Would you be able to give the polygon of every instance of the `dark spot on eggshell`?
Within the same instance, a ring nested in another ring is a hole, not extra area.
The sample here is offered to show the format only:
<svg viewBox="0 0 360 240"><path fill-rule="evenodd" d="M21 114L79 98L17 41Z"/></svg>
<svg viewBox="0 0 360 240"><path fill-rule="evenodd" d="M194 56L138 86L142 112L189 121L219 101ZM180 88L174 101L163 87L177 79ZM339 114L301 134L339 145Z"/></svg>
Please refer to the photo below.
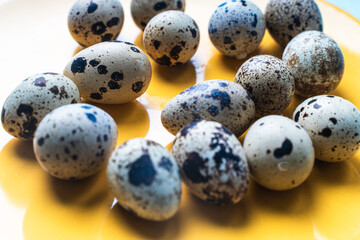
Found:
<svg viewBox="0 0 360 240"><path fill-rule="evenodd" d="M98 7L98 5L92 1L91 1L88 7L87 11L88 13L92 13L96 11Z"/></svg>
<svg viewBox="0 0 360 240"><path fill-rule="evenodd" d="M132 83L132 88L133 92L137 93L141 91L143 86L143 82L137 82L133 84Z"/></svg>
<svg viewBox="0 0 360 240"><path fill-rule="evenodd" d="M132 185L137 186L141 186L139 185L143 184L147 186L150 186L154 179L156 174L153 164L149 155L145 154L141 156L141 157L131 164L129 174L129 181Z"/></svg>
<svg viewBox="0 0 360 240"><path fill-rule="evenodd" d="M141 26L146 27L147 24L144 22L142 21L140 22Z"/></svg>
<svg viewBox="0 0 360 240"><path fill-rule="evenodd" d="M197 34L197 30L193 28L190 29L193 39L194 38L196 38Z"/></svg>
<svg viewBox="0 0 360 240"><path fill-rule="evenodd" d="M160 46L161 42L157 40L155 40L154 39L153 44L156 50L158 50L159 46Z"/></svg>
<svg viewBox="0 0 360 240"><path fill-rule="evenodd" d="M225 44L229 44L233 43L232 38L227 36L225 36L223 40L224 45Z"/></svg>
<svg viewBox="0 0 360 240"><path fill-rule="evenodd" d="M106 24L108 27L112 27L119 24L120 20L118 17L113 17L113 18L106 23Z"/></svg>
<svg viewBox="0 0 360 240"><path fill-rule="evenodd" d="M182 1L177 1L177 7L178 9L182 9L183 5Z"/></svg>
<svg viewBox="0 0 360 240"><path fill-rule="evenodd" d="M91 30L93 34L97 35L101 35L101 34L105 33L106 29L106 27L104 23L102 22L98 22L96 23L91 26Z"/></svg>
<svg viewBox="0 0 360 240"><path fill-rule="evenodd" d="M161 2L157 2L153 7L153 8L155 11L159 11L165 9L167 7L167 3L162 1Z"/></svg>
<svg viewBox="0 0 360 240"><path fill-rule="evenodd" d="M57 86L53 86L53 87L49 89L50 91L51 92L55 95L59 94L59 90Z"/></svg>
<svg viewBox="0 0 360 240"><path fill-rule="evenodd" d="M331 129L327 128L324 128L320 134L325 137L330 137L332 133Z"/></svg>
<svg viewBox="0 0 360 240"><path fill-rule="evenodd" d="M181 136L186 136L189 131L190 130L196 126L196 125L200 122L196 121L194 122L193 122L187 125L183 128L182 129L180 132Z"/></svg>
<svg viewBox="0 0 360 240"><path fill-rule="evenodd" d="M79 73L83 73L85 70L87 63L86 59L84 57L80 57L76 59L75 59L72 64L71 66L71 70L73 74Z"/></svg>
<svg viewBox="0 0 360 240"><path fill-rule="evenodd" d="M292 151L293 147L292 142L288 139L286 138L283 143L281 147L282 148L279 148L275 149L274 154L275 157L277 158L281 158L285 156L286 155L290 155Z"/></svg>
<svg viewBox="0 0 360 240"><path fill-rule="evenodd" d="M204 176L200 173L203 171L207 172L205 164L208 160L206 158L205 160L201 158L197 152L190 152L192 153L187 153L187 158L184 163L182 169L185 175L188 179L194 183L205 183L209 181L211 177L207 176Z"/></svg>
<svg viewBox="0 0 360 240"><path fill-rule="evenodd" d="M90 96L90 98L97 100L101 100L102 98L101 94L99 93L91 93Z"/></svg>
<svg viewBox="0 0 360 240"><path fill-rule="evenodd" d="M111 80L111 81L108 82L108 86L111 90L120 89L121 87L121 85L116 82Z"/></svg>
<svg viewBox="0 0 360 240"><path fill-rule="evenodd" d="M99 87L99 91L103 93L107 92L107 89L105 87L101 87L100 89Z"/></svg>
<svg viewBox="0 0 360 240"><path fill-rule="evenodd" d="M140 51L135 47L131 47L131 50L136 53L140 53Z"/></svg>
<svg viewBox="0 0 360 240"><path fill-rule="evenodd" d="M98 59L93 59L89 61L89 64L93 67L95 67L99 65L100 64L100 60Z"/></svg>
<svg viewBox="0 0 360 240"><path fill-rule="evenodd" d="M108 41L112 39L113 38L113 34L109 33L108 33L103 36L101 38L103 42L106 41Z"/></svg>
<svg viewBox="0 0 360 240"><path fill-rule="evenodd" d="M310 101L309 100L308 105L309 105L317 101L317 99L314 99Z"/></svg>
<svg viewBox="0 0 360 240"><path fill-rule="evenodd" d="M37 143L40 147L44 144L45 140L43 137L40 137L37 142Z"/></svg>
<svg viewBox="0 0 360 240"><path fill-rule="evenodd" d="M165 55L164 55L160 58L155 59L156 62L162 65L167 65L167 66L171 65L171 61L169 57Z"/></svg>
<svg viewBox="0 0 360 240"><path fill-rule="evenodd" d="M29 105L24 104L20 104L17 110L17 114L20 118L21 117L24 115L25 115L26 119L22 124L22 128L19 134L19 136L25 139L31 139L33 136L37 126L38 120L34 117L33 116L33 108Z"/></svg>
<svg viewBox="0 0 360 240"><path fill-rule="evenodd" d="M94 114L90 113L86 113L87 118L94 123L98 122L97 121L97 120Z"/></svg>
<svg viewBox="0 0 360 240"><path fill-rule="evenodd" d="M337 123L337 119L335 118L331 118L329 119L335 126Z"/></svg>
<svg viewBox="0 0 360 240"><path fill-rule="evenodd" d="M123 80L124 77L122 72L114 72L113 74L112 72L111 79L113 79L114 81L118 81Z"/></svg>
<svg viewBox="0 0 360 240"><path fill-rule="evenodd" d="M106 66L104 65L99 65L97 69L99 74L104 74L102 75L107 74L108 71Z"/></svg>
<svg viewBox="0 0 360 240"><path fill-rule="evenodd" d="M219 114L219 110L217 106L211 105L213 106L210 106L207 110L210 114L210 115L215 117L216 116Z"/></svg>
<svg viewBox="0 0 360 240"><path fill-rule="evenodd" d="M241 0L242 6L246 6L245 7L247 6L246 0Z"/></svg>
<svg viewBox="0 0 360 240"><path fill-rule="evenodd" d="M61 86L60 89L59 100L64 99L68 99L69 97L69 96L65 89L65 86Z"/></svg>
<svg viewBox="0 0 360 240"><path fill-rule="evenodd" d="M179 58L179 54L182 50L182 47L178 45L177 45L173 47L170 52L170 57L173 59L178 60Z"/></svg>
<svg viewBox="0 0 360 240"><path fill-rule="evenodd" d="M251 22L252 27L256 28L257 26L258 21L257 16L257 14L254 14L254 19L252 23Z"/></svg>
<svg viewBox="0 0 360 240"><path fill-rule="evenodd" d="M171 172L173 167L173 163L171 162L169 158L165 157L162 157L158 165L159 165L159 167L163 168L169 172Z"/></svg>
<svg viewBox="0 0 360 240"><path fill-rule="evenodd" d="M215 99L213 100L219 100L220 102L221 111L222 110L226 107L230 109L231 109L230 107L231 101L230 96L226 92L218 90L219 89L214 89L211 91L211 95L205 95L206 98L212 97L211 98Z"/></svg>
<svg viewBox="0 0 360 240"><path fill-rule="evenodd" d="M45 87L47 82L49 81L47 80L43 77L38 77L40 78L36 78L34 82L34 85L40 87Z"/></svg>
<svg viewBox="0 0 360 240"><path fill-rule="evenodd" d="M228 85L228 84L223 82L219 82L219 86L222 87L227 87Z"/></svg>
<svg viewBox="0 0 360 240"><path fill-rule="evenodd" d="M180 105L182 109L187 110L189 109L189 105L185 102L183 103L180 104Z"/></svg>

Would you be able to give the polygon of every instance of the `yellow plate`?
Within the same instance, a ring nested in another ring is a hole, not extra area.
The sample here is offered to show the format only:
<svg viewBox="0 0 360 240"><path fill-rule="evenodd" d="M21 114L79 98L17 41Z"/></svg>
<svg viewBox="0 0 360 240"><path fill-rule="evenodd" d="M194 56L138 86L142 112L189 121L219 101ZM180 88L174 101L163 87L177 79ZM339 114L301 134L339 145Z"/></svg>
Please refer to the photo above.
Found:
<svg viewBox="0 0 360 240"><path fill-rule="evenodd" d="M184 239L188 240L241 239L360 239L360 209L359 205L360 193L360 154L345 163L330 164L317 162L309 179L297 189L284 192L269 191L251 182L248 194L238 205L226 207L218 207L210 205L195 198L185 189L180 209L174 218L166 222L156 223L141 220L121 209L118 204L113 205L114 200L107 188L104 171L86 180L75 182L60 181L51 177L39 167L34 157L31 142L12 139L1 129L0 147L3 147L0 154L0 239L63 239L95 239ZM0 0L1 32L0 57L0 101L4 102L6 97L21 80L36 73L52 71L61 73L66 63L74 53L80 50L68 33L66 21L73 0L38 0L34 1L18 0ZM152 63L154 73L152 82L146 94L134 102L122 105L100 106L114 116L119 128L119 144L128 139L136 137L146 137L167 145L173 140L173 136L167 133L160 124L160 111L168 101L178 93L196 82L219 78L233 80L238 67L243 62L221 56L210 43L207 33L207 26L210 16L220 1L192 1L188 0L186 12L197 21L201 29L201 43L197 53L188 64L172 68L163 67ZM334 94L345 98L360 106L360 67L360 23L349 15L322 1L318 1L324 20L324 31L338 42L344 54L346 67L344 78ZM132 21L129 10L130 0L122 0L126 16L124 27L119 39L134 42L141 46L141 34ZM266 34L264 40L255 54L271 54L281 58L282 49ZM301 99L295 98L292 104L283 114L289 116ZM256 1L263 10L267 1Z"/></svg>

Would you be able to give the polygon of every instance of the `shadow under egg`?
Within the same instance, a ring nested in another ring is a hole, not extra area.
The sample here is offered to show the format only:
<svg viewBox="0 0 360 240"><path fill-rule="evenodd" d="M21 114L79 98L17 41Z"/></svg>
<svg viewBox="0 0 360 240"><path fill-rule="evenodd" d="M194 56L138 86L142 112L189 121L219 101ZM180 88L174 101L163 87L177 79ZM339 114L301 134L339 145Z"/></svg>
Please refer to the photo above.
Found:
<svg viewBox="0 0 360 240"><path fill-rule="evenodd" d="M112 116L116 123L118 128L118 136L117 145L121 144L124 142L133 138L144 137L146 136L149 130L150 124L150 119L147 111L145 107L139 102L136 100L131 102L123 104L113 105L101 104L89 102L89 103L98 107L105 111Z"/></svg>
<svg viewBox="0 0 360 240"><path fill-rule="evenodd" d="M19 140L14 138L6 144L0 153L0 184L2 189L12 202L17 205L24 206L29 202L34 194L45 185L43 181L47 174L39 165L35 157L33 149L32 141Z"/></svg>
<svg viewBox="0 0 360 240"><path fill-rule="evenodd" d="M248 201L244 198L238 203L231 205L221 206L215 205L200 199L191 193L189 189L183 189L188 192L186 194L189 199L189 206L192 210L191 211L204 222L209 222L218 226L223 227L234 227L239 228L244 227L249 224L251 216L251 210L252 210L249 206Z"/></svg>
<svg viewBox="0 0 360 240"><path fill-rule="evenodd" d="M253 208L262 211L266 209L277 214L285 214L288 216L296 216L302 214L306 214L310 213L313 209L314 205L314 197L312 193L311 184L312 184L310 179L308 179L299 186L293 189L281 191L270 190L258 184L252 180L250 182L249 191L247 197Z"/></svg>
<svg viewBox="0 0 360 240"><path fill-rule="evenodd" d="M182 225L181 222L182 221L180 212L179 212L169 220L158 222L145 220L136 216L134 213L129 212L125 210L117 203L112 209L104 225L101 238L102 240L113 239L157 239L159 240L176 239L179 234L180 234Z"/></svg>
<svg viewBox="0 0 360 240"><path fill-rule="evenodd" d="M300 96L295 94L294 97L289 105L282 113L282 115L283 115L291 119L292 119L293 113L295 111L296 107L300 105L300 104L306 99Z"/></svg>
<svg viewBox="0 0 360 240"><path fill-rule="evenodd" d="M181 92L186 89L192 86L196 83L196 74L195 67L191 61L184 64L172 67L164 66L158 64L151 60L153 75L149 87L146 92L157 104L162 109L167 103L169 101Z"/></svg>

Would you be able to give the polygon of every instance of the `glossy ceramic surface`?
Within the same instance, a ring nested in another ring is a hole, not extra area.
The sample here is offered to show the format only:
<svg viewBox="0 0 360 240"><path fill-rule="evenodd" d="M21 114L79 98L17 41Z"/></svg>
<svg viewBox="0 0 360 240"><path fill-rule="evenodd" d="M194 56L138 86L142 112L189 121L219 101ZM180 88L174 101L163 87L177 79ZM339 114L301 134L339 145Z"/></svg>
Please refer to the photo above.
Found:
<svg viewBox="0 0 360 240"><path fill-rule="evenodd" d="M216 207L196 199L185 188L180 209L174 218L161 224L141 220L120 208L108 190L104 171L91 178L75 182L61 181L53 178L40 168L34 157L31 142L13 139L0 128L0 224L0 239L25 239L29 240L68 239L104 240L111 239L242 239L360 239L360 153L348 161L335 164L317 162L309 179L302 186L290 191L278 192L267 190L252 182L247 195L238 205L226 207ZM0 5L1 52L0 65L0 100L1 104L20 81L31 75L42 72L61 72L69 59L81 49L68 33L66 21L73 0L1 0ZM217 78L233 80L236 72L242 61L224 57L211 45L207 32L207 22L220 0L196 1L188 0L185 12L195 19L200 27L201 41L198 51L188 64L172 68L163 67L152 62L153 78L148 91L136 101L121 105L97 105L112 115L116 121L119 129L118 144L135 137L146 137L167 146L174 139L160 124L160 111L171 98L194 83ZM323 1L318 1L324 20L324 32L334 38L342 49L345 59L345 75L340 85L333 94L344 97L360 108L360 44L360 23L349 15ZM132 21L130 14L130 0L121 0L125 11L124 27L118 39L130 41L142 47L142 34ZM266 32L263 42L254 54L269 54L280 57L283 51ZM294 108L303 100L296 97L283 114L290 117ZM264 10L267 0L254 1Z"/></svg>

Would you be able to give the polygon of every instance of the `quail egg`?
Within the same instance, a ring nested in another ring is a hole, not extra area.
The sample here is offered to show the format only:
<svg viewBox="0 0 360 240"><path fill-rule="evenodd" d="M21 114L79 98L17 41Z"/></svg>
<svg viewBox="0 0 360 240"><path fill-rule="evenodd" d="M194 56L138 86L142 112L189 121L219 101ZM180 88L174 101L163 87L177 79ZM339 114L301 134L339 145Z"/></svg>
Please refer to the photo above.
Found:
<svg viewBox="0 0 360 240"><path fill-rule="evenodd" d="M261 55L250 58L239 68L235 78L235 82L241 84L251 95L255 103L256 111L256 116L262 116L270 114L280 114L289 105L293 98L295 89L295 83L291 71L281 59L268 55Z"/></svg>
<svg viewBox="0 0 360 240"><path fill-rule="evenodd" d="M172 66L185 63L189 61L195 53L199 45L200 37L199 29L195 21L189 16L181 11L170 10L161 13L152 18L147 25L144 31L143 40L144 46L146 51L152 59L159 64L163 65Z"/></svg>
<svg viewBox="0 0 360 240"><path fill-rule="evenodd" d="M311 139L308 134L301 126L290 119L282 116L275 115L271 115L259 119L251 126L244 140L244 148L249 164L251 177L259 184L267 188L274 190L288 190L297 187L307 179L311 172L314 164L315 157L314 148Z"/></svg>
<svg viewBox="0 0 360 240"><path fill-rule="evenodd" d="M249 173L247 161L242 147L236 136L219 123L210 121L202 121L198 122L193 122L184 127L177 135L172 147L172 152L179 166L184 182L194 195L205 201L218 205L225 205L234 204L240 201L247 191L249 180Z"/></svg>
<svg viewBox="0 0 360 240"><path fill-rule="evenodd" d="M323 26L322 17L319 9L317 5L314 0L270 0L267 5L265 13L266 23L267 28L274 40L284 47L288 44L288 42L301 32L312 30L323 31Z"/></svg>
<svg viewBox="0 0 360 240"><path fill-rule="evenodd" d="M75 180L84 178L92 175L98 172L107 162L116 145L117 139L117 127L115 122L109 114L97 107L87 104L73 104L60 107L46 115L37 128L33 142L35 155L37 160L44 170L56 178L67 180Z"/></svg>
<svg viewBox="0 0 360 240"><path fill-rule="evenodd" d="M171 133L175 135L181 128L194 121L205 120L215 121L219 122L232 131L236 136L240 136L250 126L255 114L255 104L246 90L240 85L230 81L224 80L210 80L193 86L185 90L173 98L164 108L161 114L161 120L164 127Z"/></svg>
<svg viewBox="0 0 360 240"><path fill-rule="evenodd" d="M181 180L178 167L174 158L168 150L159 144L150 140L138 138L127 141L116 149L111 156L107 168L107 179L111 191L117 199L120 205L126 209L147 220L162 221L171 218L178 210L181 198Z"/></svg>
<svg viewBox="0 0 360 240"><path fill-rule="evenodd" d="M8 133L15 137L22 139L33 139L35 131L41 120L50 112L54 109L63 105L81 102L80 94L76 85L68 78L62 75L55 73L41 73L30 77L22 81L11 93L6 100L3 106L1 116L1 121L4 128Z"/></svg>
<svg viewBox="0 0 360 240"><path fill-rule="evenodd" d="M239 0L234 1L227 1L218 6L214 13L212 15L209 23L208 30L211 41L216 48L223 54L230 57L235 57L239 59L244 59L259 46L263 38L266 29L264 16L260 9L251 1Z"/></svg>
<svg viewBox="0 0 360 240"><path fill-rule="evenodd" d="M352 103L340 97L329 95L322 95L307 99L296 108L293 114L294 121L304 127L310 136L314 144L315 149L316 159L329 162L337 162L346 160L352 157L358 150L360 146L360 112Z"/></svg>
<svg viewBox="0 0 360 240"><path fill-rule="evenodd" d="M124 20L124 14L122 6L119 0L108 0L104 1L98 0L77 0L73 5L68 15L68 28L73 38L82 46L87 47L105 41L115 40L119 34L122 28Z"/></svg>
<svg viewBox="0 0 360 240"><path fill-rule="evenodd" d="M142 30L144 30L147 24L150 20L152 18L156 15L164 11L173 10L185 11L185 0L132 0L131 3L131 14L136 25Z"/></svg>
<svg viewBox="0 0 360 240"><path fill-rule="evenodd" d="M308 97L316 95L329 93L336 89L342 78L344 71L344 58L341 50L334 40L324 33L317 31L307 31L297 35L294 39L292 39L286 47L283 54L282 59L292 71L295 81L295 93L304 97Z"/></svg>
<svg viewBox="0 0 360 240"><path fill-rule="evenodd" d="M72 79L79 88L82 98L94 102L106 104L120 104L129 102L139 97L145 92L149 85L151 79L152 73L150 62L146 55L141 49L129 42L115 41L110 41L97 44L83 50L74 56L69 62L65 68L64 75Z"/></svg>

